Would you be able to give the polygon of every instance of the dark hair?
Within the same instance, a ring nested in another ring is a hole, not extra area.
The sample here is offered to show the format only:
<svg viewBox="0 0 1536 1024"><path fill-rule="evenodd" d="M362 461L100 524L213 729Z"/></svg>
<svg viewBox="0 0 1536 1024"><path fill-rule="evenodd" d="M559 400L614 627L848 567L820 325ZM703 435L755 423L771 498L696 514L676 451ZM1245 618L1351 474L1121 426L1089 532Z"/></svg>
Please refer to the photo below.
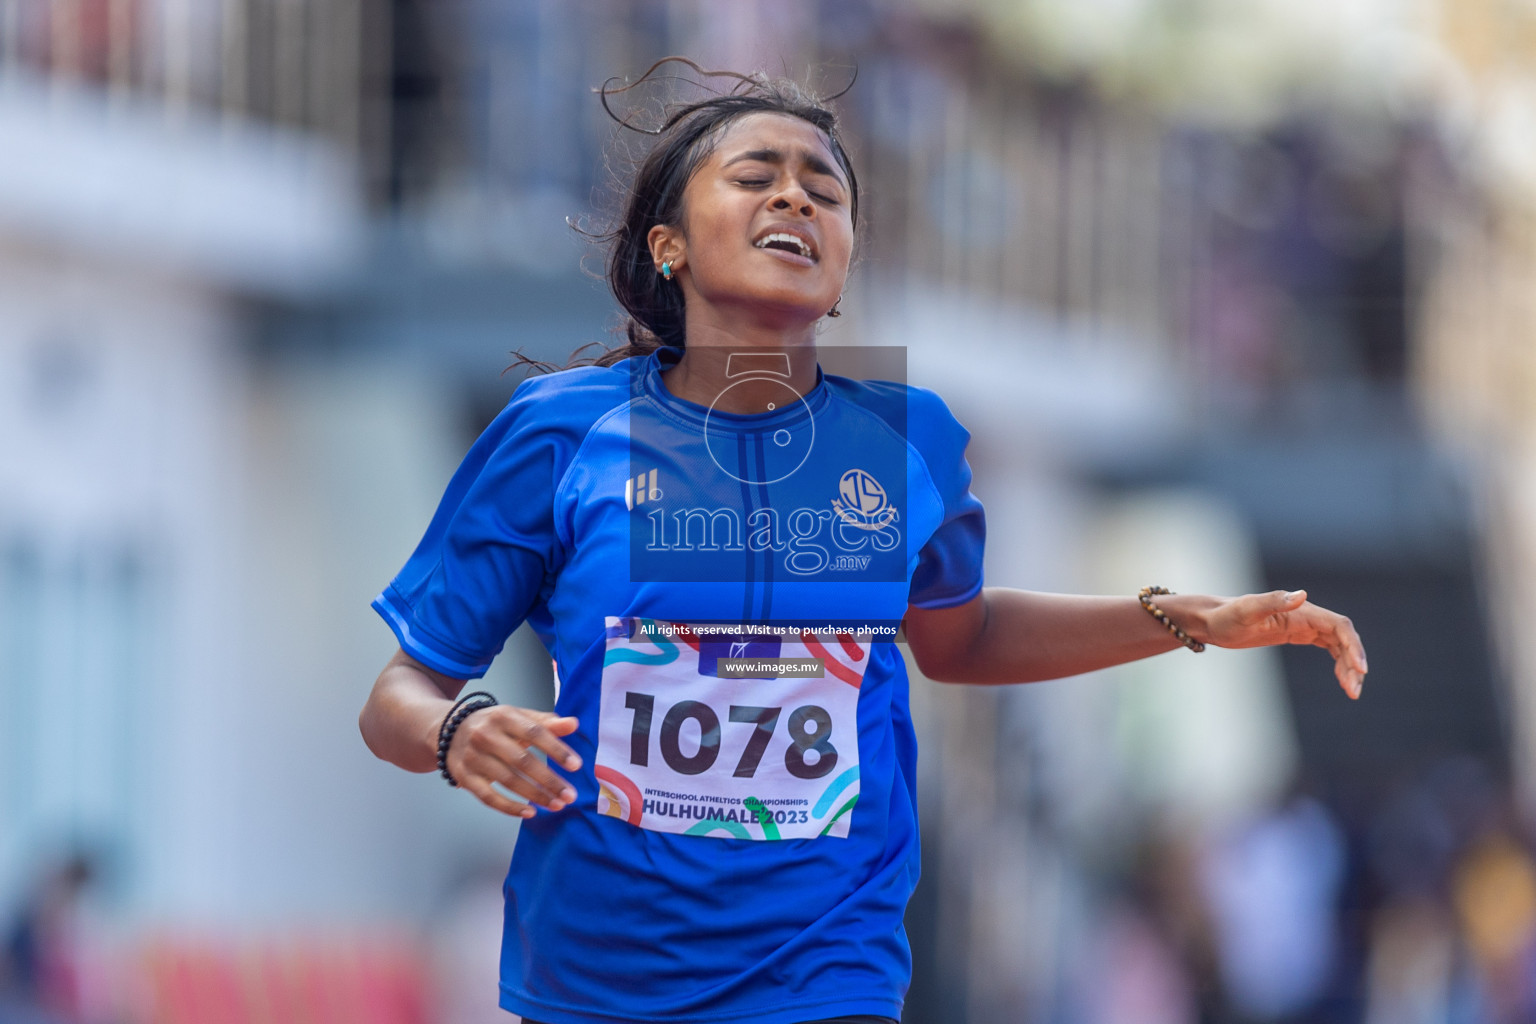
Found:
<svg viewBox="0 0 1536 1024"><path fill-rule="evenodd" d="M623 128L657 138L635 168L631 182L622 183L623 210L610 231L584 233L607 247L605 271L611 290L628 317L622 327L627 342L592 359L572 359L567 365L591 364L606 365L665 347L684 348L686 313L681 288L657 274L647 236L656 224L676 225L682 213L683 192L694 174L713 151L725 128L736 119L755 113L776 113L803 119L821 130L837 163L848 181L852 222L857 227L859 191L855 172L839 135L837 116L827 104L848 89L823 99L793 80L770 78L764 74L705 70L685 57L665 57L634 81L617 84L612 78L597 91L605 111ZM609 99L657 78L656 71L669 63L681 63L702 78L729 78L735 83L729 90L689 102L664 106L658 127L644 128L615 113ZM555 367L517 355L520 362L542 370Z"/></svg>

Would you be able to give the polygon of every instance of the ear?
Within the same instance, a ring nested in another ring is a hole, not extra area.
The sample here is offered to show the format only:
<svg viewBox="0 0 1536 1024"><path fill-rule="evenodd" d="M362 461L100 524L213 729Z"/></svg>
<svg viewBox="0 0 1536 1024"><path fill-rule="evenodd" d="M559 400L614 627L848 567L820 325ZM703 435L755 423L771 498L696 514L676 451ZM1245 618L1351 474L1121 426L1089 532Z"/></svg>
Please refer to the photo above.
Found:
<svg viewBox="0 0 1536 1024"><path fill-rule="evenodd" d="M658 274L663 263L670 263L674 273L682 268L686 261L686 242L679 228L664 225L656 225L649 230L647 237L648 245Z"/></svg>

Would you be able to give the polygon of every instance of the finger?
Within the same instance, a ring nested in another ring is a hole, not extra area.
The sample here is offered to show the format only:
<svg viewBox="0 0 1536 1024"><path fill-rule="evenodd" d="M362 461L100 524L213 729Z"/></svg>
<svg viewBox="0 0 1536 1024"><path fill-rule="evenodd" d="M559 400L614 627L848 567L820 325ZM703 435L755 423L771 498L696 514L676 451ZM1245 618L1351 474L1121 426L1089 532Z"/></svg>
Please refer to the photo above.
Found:
<svg viewBox="0 0 1536 1024"><path fill-rule="evenodd" d="M498 786L524 799L531 805L537 806L551 812L558 812L568 806L569 801L549 797L548 791L526 777L514 773L495 780Z"/></svg>
<svg viewBox="0 0 1536 1024"><path fill-rule="evenodd" d="M499 792L484 777L476 777L465 782L463 786L486 805L507 815L523 819L531 817L537 812L531 805L513 800Z"/></svg>
<svg viewBox="0 0 1536 1024"><path fill-rule="evenodd" d="M531 719L542 724L557 736L565 736L575 731L579 724L579 720L573 716L562 716L553 712L541 711L532 711L524 709L524 714Z"/></svg>
<svg viewBox="0 0 1536 1024"><path fill-rule="evenodd" d="M568 783L554 775L533 752L502 736L486 740L489 749L472 751L465 759L466 768L472 773L485 777L552 811L557 811L575 800L575 791Z"/></svg>
<svg viewBox="0 0 1536 1024"><path fill-rule="evenodd" d="M1351 667L1343 657L1335 662L1335 675L1346 694L1353 700L1358 700L1363 690L1364 675Z"/></svg>
<svg viewBox="0 0 1536 1024"><path fill-rule="evenodd" d="M1306 592L1277 590L1266 593L1246 595L1233 601L1238 620L1247 626L1268 630L1285 629L1288 624L1286 616L1302 608L1306 601Z"/></svg>
<svg viewBox="0 0 1536 1024"><path fill-rule="evenodd" d="M1304 603L1296 609L1299 613L1288 617L1287 642L1316 645L1325 649L1334 660L1334 673L1341 687L1351 699L1358 699L1363 690L1364 677L1367 670L1363 647L1351 621L1347 617L1320 607ZM1305 594L1300 591L1284 595L1288 600Z"/></svg>
<svg viewBox="0 0 1536 1024"><path fill-rule="evenodd" d="M1337 658L1347 661L1352 670L1363 676L1368 672L1368 666L1362 641L1349 618L1335 613L1329 613L1328 631L1332 641L1330 648Z"/></svg>
<svg viewBox="0 0 1536 1024"><path fill-rule="evenodd" d="M1349 651L1353 667L1363 676L1369 671L1367 658L1363 643L1358 633L1349 619L1345 618L1343 622L1345 644Z"/></svg>
<svg viewBox="0 0 1536 1024"><path fill-rule="evenodd" d="M514 736L522 743L540 750L568 770L575 771L581 767L581 758L558 737L574 733L580 723L575 717L558 716L550 712L525 712L520 715L519 731L514 731Z"/></svg>
<svg viewBox="0 0 1536 1024"><path fill-rule="evenodd" d="M1337 657L1347 657L1352 667L1362 673L1369 672L1363 644L1351 621L1348 617L1319 606L1310 604L1301 609L1296 624L1308 626L1314 633L1311 639L1303 641L1298 637L1292 642L1306 642L1326 647Z"/></svg>
<svg viewBox="0 0 1536 1024"><path fill-rule="evenodd" d="M572 785L552 771L532 749L524 748L521 755L509 765L516 773L514 780L526 780L526 784L533 791L526 794L529 798L553 811L557 811L576 800L576 793Z"/></svg>
<svg viewBox="0 0 1536 1024"><path fill-rule="evenodd" d="M1352 700L1359 699L1362 692L1365 673L1363 669L1363 650L1359 645L1358 639L1349 620L1342 616L1334 616L1335 621L1330 624L1330 629L1314 643L1326 648L1335 659L1335 675L1344 691Z"/></svg>
<svg viewBox="0 0 1536 1024"><path fill-rule="evenodd" d="M1285 642L1295 644L1308 644L1323 647L1336 656L1344 644L1338 627L1343 616L1313 604L1305 603L1285 617Z"/></svg>
<svg viewBox="0 0 1536 1024"><path fill-rule="evenodd" d="M1305 603L1307 595L1304 590L1291 591L1276 590L1264 593L1248 595L1248 600L1253 610L1268 614L1295 610Z"/></svg>
<svg viewBox="0 0 1536 1024"><path fill-rule="evenodd" d="M1286 617L1302 609L1307 602L1307 594L1304 590L1288 591L1274 591L1264 595L1267 614L1277 617L1277 624L1284 626L1287 622Z"/></svg>
<svg viewBox="0 0 1536 1024"><path fill-rule="evenodd" d="M474 758L466 762L465 778L461 785L468 788L493 784L533 805L541 806L550 811L562 810L566 803L552 797L548 792L524 776L510 770L499 762L488 758Z"/></svg>

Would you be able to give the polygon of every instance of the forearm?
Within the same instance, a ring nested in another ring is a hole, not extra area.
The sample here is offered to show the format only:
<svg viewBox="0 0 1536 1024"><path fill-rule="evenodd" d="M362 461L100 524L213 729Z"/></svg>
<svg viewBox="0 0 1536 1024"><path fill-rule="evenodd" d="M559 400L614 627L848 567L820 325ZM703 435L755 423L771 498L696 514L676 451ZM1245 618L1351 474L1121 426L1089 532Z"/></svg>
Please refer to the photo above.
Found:
<svg viewBox="0 0 1536 1024"><path fill-rule="evenodd" d="M980 626L963 642L940 645L931 668L919 657L919 667L939 681L985 684L1032 682L1075 675L1145 658L1178 648L1181 643L1132 596L1116 597L1051 594L990 587L982 593ZM1197 640L1205 636L1205 612L1219 604L1219 599L1194 595L1171 595L1158 598L1158 603L1174 622Z"/></svg>
<svg viewBox="0 0 1536 1024"><path fill-rule="evenodd" d="M436 747L439 728L463 682L432 673L402 653L398 653L380 674L359 717L359 727L368 748L378 757L412 772L430 772L436 770Z"/></svg>

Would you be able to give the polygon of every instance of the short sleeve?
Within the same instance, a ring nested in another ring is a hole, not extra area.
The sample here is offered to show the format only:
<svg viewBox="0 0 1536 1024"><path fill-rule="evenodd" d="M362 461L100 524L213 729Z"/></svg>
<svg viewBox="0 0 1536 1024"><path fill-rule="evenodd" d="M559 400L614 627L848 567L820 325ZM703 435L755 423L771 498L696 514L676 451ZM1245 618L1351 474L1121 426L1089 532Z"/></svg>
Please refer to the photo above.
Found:
<svg viewBox="0 0 1536 1024"><path fill-rule="evenodd" d="M557 458L555 438L540 426L538 403L522 385L506 408L477 440L454 475L425 534L402 570L371 604L397 636L401 649L424 665L457 679L482 677L508 637L527 616L554 570L559 546L554 529L552 508Z"/></svg>
<svg viewBox="0 0 1536 1024"><path fill-rule="evenodd" d="M922 608L941 608L959 605L973 599L983 586L983 557L986 531L983 505L970 490L972 474L964 454L971 436L934 392L914 387L909 396L908 434L925 465L943 506L941 522L921 548L910 586L909 604Z"/></svg>

